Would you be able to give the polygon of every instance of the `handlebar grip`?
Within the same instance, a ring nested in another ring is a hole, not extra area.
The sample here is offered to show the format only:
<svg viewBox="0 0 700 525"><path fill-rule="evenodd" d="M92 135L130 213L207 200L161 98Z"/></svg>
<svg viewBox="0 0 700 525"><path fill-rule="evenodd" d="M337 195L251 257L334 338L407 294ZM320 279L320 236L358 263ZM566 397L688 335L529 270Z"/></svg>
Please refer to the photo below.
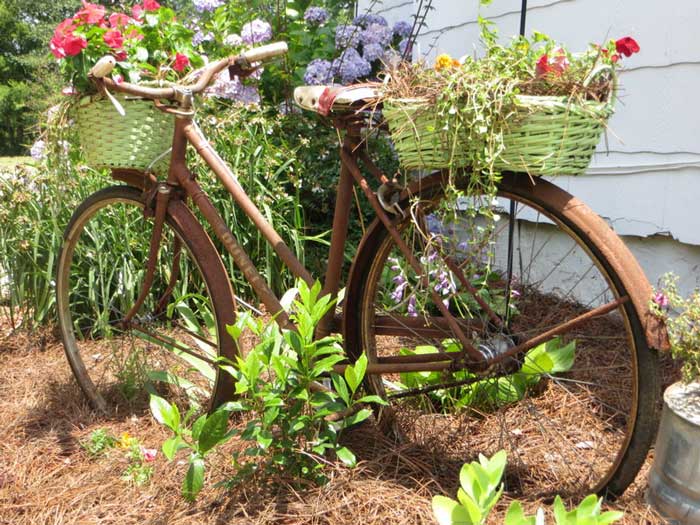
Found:
<svg viewBox="0 0 700 525"><path fill-rule="evenodd" d="M282 41L273 43L267 45L254 48L244 52L238 57L237 61L242 67L250 66L252 63L265 61L277 56L286 54L288 50L287 43Z"/></svg>

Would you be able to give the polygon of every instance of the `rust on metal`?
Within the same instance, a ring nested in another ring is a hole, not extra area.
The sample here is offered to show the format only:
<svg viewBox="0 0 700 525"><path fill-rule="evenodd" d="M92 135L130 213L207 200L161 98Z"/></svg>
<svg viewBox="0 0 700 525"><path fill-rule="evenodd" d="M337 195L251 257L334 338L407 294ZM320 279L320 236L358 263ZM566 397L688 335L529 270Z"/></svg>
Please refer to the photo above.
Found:
<svg viewBox="0 0 700 525"><path fill-rule="evenodd" d="M168 203L170 198L170 189L166 184L156 185L155 211L154 223L150 241L148 257L146 263L146 273L144 277L139 295L134 304L121 321L126 328L143 304L152 287L158 255L162 237L163 226L164 226Z"/></svg>
<svg viewBox="0 0 700 525"><path fill-rule="evenodd" d="M606 259L610 262L612 269L618 276L641 322L649 346L658 350L666 350L670 348L667 331L663 322L651 312L649 305L652 295L652 288L638 262L624 243L605 221L580 200L545 180L539 178L533 183L527 178L517 174L504 173L501 186L507 191L512 188L517 192L519 188L526 188L532 198L550 207L572 223L583 234L587 235Z"/></svg>
<svg viewBox="0 0 700 525"><path fill-rule="evenodd" d="M335 298L338 292L344 258L353 191L353 179L348 169L342 164L337 188L334 214L328 260L322 295L330 295ZM317 328L317 337L323 337L331 333L333 326L334 309L331 309L320 321ZM343 142L351 147L357 143L353 135L347 134Z"/></svg>
<svg viewBox="0 0 700 525"><path fill-rule="evenodd" d="M488 364L498 363L506 358L525 352L551 339L556 336L567 332L596 317L604 315L616 309L630 300L629 296L624 296L571 319L520 344L513 347L502 353L499 353L497 357L488 361Z"/></svg>
<svg viewBox="0 0 700 525"><path fill-rule="evenodd" d="M379 219L384 225L399 249L406 258L413 270L425 280L426 276L422 266L405 242L391 220L384 211L376 196L362 175L352 154L345 149L341 149L341 159L366 195ZM447 307L443 304L442 299L434 289L428 285L427 287L435 305L449 324L451 330L462 346L463 350L474 361L483 361L484 357L478 350L474 348Z"/></svg>
<svg viewBox="0 0 700 525"><path fill-rule="evenodd" d="M181 180L182 186L210 225L216 235L233 258L237 266L243 273L246 279L255 290L259 298L272 315L276 315L275 319L281 327L288 328L292 326L291 322L275 294L269 287L246 252L240 245L219 214L215 207L205 193L192 177Z"/></svg>
<svg viewBox="0 0 700 525"><path fill-rule="evenodd" d="M241 186L236 177L230 169L214 150L195 124L189 122L184 128L184 134L200 155L205 161L244 212L251 220L266 239L277 254L294 275L302 279L311 287L314 281L310 273L296 257L277 232L268 222Z"/></svg>
<svg viewBox="0 0 700 525"><path fill-rule="evenodd" d="M389 335L396 336L419 335L427 338L446 337L446 334L450 334L450 326L445 318L433 316L418 316L414 317L408 316L375 315L373 326L375 335ZM470 319L456 318L457 323L466 331L481 331L485 329L484 325L480 320L474 319Z"/></svg>

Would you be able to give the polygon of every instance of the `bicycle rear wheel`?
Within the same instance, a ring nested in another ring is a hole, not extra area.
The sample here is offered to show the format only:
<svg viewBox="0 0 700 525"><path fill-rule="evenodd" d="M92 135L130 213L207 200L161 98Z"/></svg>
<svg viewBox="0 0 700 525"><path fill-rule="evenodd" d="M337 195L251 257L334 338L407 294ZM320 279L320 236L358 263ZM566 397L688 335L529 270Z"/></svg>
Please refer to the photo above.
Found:
<svg viewBox="0 0 700 525"><path fill-rule="evenodd" d="M658 388L656 352L648 346L636 311L628 300L606 313L531 348L518 352L483 372L408 372L370 376L366 388L390 401L390 407L375 410L381 427L401 438L411 440L433 458L435 474L455 479L463 463L505 448L509 456L505 479L507 493L521 497L578 496L594 492L618 495L634 480L656 432ZM485 204L501 218L490 231L482 214L470 214L463 198L448 209L440 183L428 178L416 197L403 203L408 218L396 221L402 238L425 267L428 279L420 279L383 226L376 222L358 250L346 296L344 333L347 351L353 360L366 351L370 363L390 363L400 355L447 353L461 348L430 295L432 288L462 325L473 346L487 354L498 355L628 294L618 274L586 232L590 224L573 223L558 207L539 199L526 175L504 175L496 202ZM515 202L511 284L507 283L508 261L509 203ZM486 306L481 306L445 260L455 263Z"/></svg>
<svg viewBox="0 0 700 525"><path fill-rule="evenodd" d="M125 408L133 409L147 406L149 392L158 394L178 403L181 409L205 410L221 404L232 391L230 377L220 373L215 361L220 355L233 359L237 353L234 341L226 332L226 325L234 322L233 294L221 261L209 238L182 202L171 203L166 219L153 284L143 305L129 324L123 322L124 317L134 304L141 290L149 249L153 220L144 216L144 194L139 190L125 186L115 186L96 192L78 207L66 229L57 269L57 304L59 325L65 351L72 370L83 392L94 407L109 413Z"/></svg>

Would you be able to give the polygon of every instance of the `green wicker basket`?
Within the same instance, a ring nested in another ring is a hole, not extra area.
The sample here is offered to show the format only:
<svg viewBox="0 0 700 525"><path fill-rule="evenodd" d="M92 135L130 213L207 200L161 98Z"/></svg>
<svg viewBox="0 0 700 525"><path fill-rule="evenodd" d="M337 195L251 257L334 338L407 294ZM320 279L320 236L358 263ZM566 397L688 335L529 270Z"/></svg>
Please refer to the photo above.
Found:
<svg viewBox="0 0 700 525"><path fill-rule="evenodd" d="M169 152L172 144L174 128L174 117L157 109L151 100L129 99L121 97L119 101L125 110L125 116L121 116L110 101L105 98L83 100L75 110L76 124L81 147L88 165L94 168L121 168L155 172L161 174L167 172L170 160Z"/></svg>
<svg viewBox="0 0 700 525"><path fill-rule="evenodd" d="M515 114L504 133L504 151L497 157L494 168L501 170L524 172L533 175L577 175L583 173L588 166L609 118L612 114L617 81L613 75L614 84L610 98L607 102L584 101L576 104L566 97L534 96L517 95ZM384 101L383 110L402 167L409 169L442 169L450 167L466 167L469 163L469 144L466 133L461 137L445 130L445 123L426 101L418 99L392 99ZM586 83L600 72L602 67L589 77Z"/></svg>

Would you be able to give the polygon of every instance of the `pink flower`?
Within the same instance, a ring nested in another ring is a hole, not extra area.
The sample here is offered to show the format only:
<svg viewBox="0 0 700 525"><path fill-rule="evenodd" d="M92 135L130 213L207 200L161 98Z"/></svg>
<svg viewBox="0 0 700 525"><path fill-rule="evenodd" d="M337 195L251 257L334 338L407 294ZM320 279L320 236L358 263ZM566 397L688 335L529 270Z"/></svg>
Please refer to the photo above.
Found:
<svg viewBox="0 0 700 525"><path fill-rule="evenodd" d="M144 37L142 33L140 33L138 29L134 28L131 28L125 35L128 39L143 40Z"/></svg>
<svg viewBox="0 0 700 525"><path fill-rule="evenodd" d="M143 6L146 11L153 11L157 10L161 7L159 3L155 0L144 0L143 5Z"/></svg>
<svg viewBox="0 0 700 525"><path fill-rule="evenodd" d="M123 82L123 76L120 74L114 74L116 75L112 75L112 77L113 81L117 84L119 84Z"/></svg>
<svg viewBox="0 0 700 525"><path fill-rule="evenodd" d="M114 54L115 59L120 62L126 61L128 57L127 52L124 50L120 50Z"/></svg>
<svg viewBox="0 0 700 525"><path fill-rule="evenodd" d="M182 72L186 67L190 65L189 58L185 55L177 53L175 59L173 66L172 66L175 71Z"/></svg>
<svg viewBox="0 0 700 525"><path fill-rule="evenodd" d="M157 450L155 449L151 449L140 446L140 450L146 462L150 462L154 461L157 455Z"/></svg>
<svg viewBox="0 0 700 525"><path fill-rule="evenodd" d="M87 47L87 41L83 36L74 34L75 26L73 19L66 19L56 27L49 46L52 53L56 58L60 59L65 57L78 55L81 51Z"/></svg>
<svg viewBox="0 0 700 525"><path fill-rule="evenodd" d="M137 20L141 19L143 15L144 9L140 4L135 4L132 8L132 17Z"/></svg>
<svg viewBox="0 0 700 525"><path fill-rule="evenodd" d="M109 17L109 24L111 28L116 29L124 28L134 22L132 18L125 14L121 13L112 13Z"/></svg>
<svg viewBox="0 0 700 525"><path fill-rule="evenodd" d="M663 309L667 309L669 306L669 300L667 296L663 293L662 292L658 292L654 295L653 300L653 302Z"/></svg>
<svg viewBox="0 0 700 525"><path fill-rule="evenodd" d="M115 49L119 49L123 46L124 40L122 33L118 30L113 29L108 31L104 34L103 38L106 44L111 48Z"/></svg>
<svg viewBox="0 0 700 525"><path fill-rule="evenodd" d="M105 14L105 7L100 5L90 3L83 0L83 9L77 12L74 18L87 24L98 24L102 22Z"/></svg>

